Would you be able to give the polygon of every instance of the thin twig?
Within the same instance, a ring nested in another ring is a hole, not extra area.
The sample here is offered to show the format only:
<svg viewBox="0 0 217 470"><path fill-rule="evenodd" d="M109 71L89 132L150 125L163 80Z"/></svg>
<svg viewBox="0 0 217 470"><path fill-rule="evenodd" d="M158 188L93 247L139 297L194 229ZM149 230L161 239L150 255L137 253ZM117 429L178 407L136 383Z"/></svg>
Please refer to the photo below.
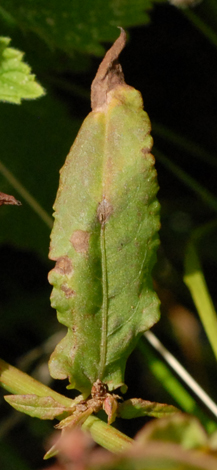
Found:
<svg viewBox="0 0 217 470"><path fill-rule="evenodd" d="M157 350L164 359L169 365L176 373L187 385L195 394L206 406L217 418L217 406L215 403L202 388L192 377L186 370L179 362L164 346L159 340L151 331L144 332L145 337L155 350Z"/></svg>

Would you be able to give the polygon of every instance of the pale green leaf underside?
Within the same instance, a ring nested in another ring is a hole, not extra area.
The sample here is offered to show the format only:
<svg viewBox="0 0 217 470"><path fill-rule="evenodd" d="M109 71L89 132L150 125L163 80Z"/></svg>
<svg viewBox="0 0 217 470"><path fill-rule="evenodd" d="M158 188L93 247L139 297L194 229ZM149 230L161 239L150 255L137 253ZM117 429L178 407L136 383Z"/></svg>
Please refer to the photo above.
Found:
<svg viewBox="0 0 217 470"><path fill-rule="evenodd" d="M7 402L17 410L31 416L46 420L47 419L53 419L57 416L60 416L64 412L69 411L69 408L66 408L51 397L47 396L48 397L43 397L32 394L31 395L27 394L28 395L10 395L4 397Z"/></svg>
<svg viewBox="0 0 217 470"><path fill-rule="evenodd" d="M174 414L180 412L180 410L172 405L165 404L152 402L140 399L134 398L136 399L130 399L123 402L119 404L118 413L119 416L125 419L130 419L138 417L147 416L158 418L166 417Z"/></svg>
<svg viewBox="0 0 217 470"><path fill-rule="evenodd" d="M0 101L11 102L11 103L20 104L22 99L34 99L44 95L44 90L35 80L35 76L31 72L30 67L22 61L23 57L23 53L10 47L7 47L10 42L10 39L5 37L0 37Z"/></svg>
<svg viewBox="0 0 217 470"><path fill-rule="evenodd" d="M57 347L51 358L50 369L52 377L62 379L68 377L72 387L88 394L92 385L98 378L107 383L111 390L123 385L126 361L142 333L153 325L159 318L159 302L152 285L151 274L158 242L157 230L159 229L159 205L156 198L158 188L154 166L154 159L150 153L152 142L149 119L144 111L140 93L124 84L109 92L107 102L102 108L89 114L85 120L61 171L60 185L55 204L55 222L51 237L50 258L57 261L56 266L50 273L49 280L54 287L52 294L52 306L57 309L59 321L68 327L68 334ZM99 219L103 206L108 215L104 228Z"/></svg>

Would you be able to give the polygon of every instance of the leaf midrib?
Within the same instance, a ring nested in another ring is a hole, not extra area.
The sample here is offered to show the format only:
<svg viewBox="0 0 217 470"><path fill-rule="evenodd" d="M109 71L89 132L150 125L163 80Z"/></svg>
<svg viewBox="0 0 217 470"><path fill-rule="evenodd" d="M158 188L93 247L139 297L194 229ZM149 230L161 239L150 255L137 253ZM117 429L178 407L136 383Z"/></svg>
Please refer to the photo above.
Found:
<svg viewBox="0 0 217 470"><path fill-rule="evenodd" d="M100 244L101 256L102 278L102 328L101 332L100 355L100 362L98 371L99 379L101 380L103 379L106 362L107 350L107 340L108 318L108 281L107 268L106 251L106 247L105 232L106 222L101 224L100 233ZM106 194L106 190L104 176L105 175L108 151L107 147L108 137L108 120L106 115L107 111L107 105L104 112L105 124L105 130L103 151L102 159L103 157L102 174L102 199Z"/></svg>

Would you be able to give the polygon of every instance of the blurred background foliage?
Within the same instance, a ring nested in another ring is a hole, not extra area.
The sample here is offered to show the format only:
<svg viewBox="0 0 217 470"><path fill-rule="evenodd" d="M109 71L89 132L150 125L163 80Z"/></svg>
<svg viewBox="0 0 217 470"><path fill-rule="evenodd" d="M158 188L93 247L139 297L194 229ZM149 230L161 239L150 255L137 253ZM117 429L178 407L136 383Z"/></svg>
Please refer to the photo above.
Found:
<svg viewBox="0 0 217 470"><path fill-rule="evenodd" d="M14 187L11 178L5 177L5 166L51 217L61 167L82 121L90 110L90 86L102 56L119 34L116 26L123 26L129 35L128 45L121 55L121 62L127 83L140 90L153 127L154 148L160 188L159 197L162 209L161 247L154 275L156 288L162 303L162 319L153 330L167 347L183 364L215 401L217 400L214 356L200 322L189 292L183 281L185 247L194 230L216 220L217 204L216 176L217 160L217 130L216 126L217 100L217 6L216 0L204 0L193 7L179 8L163 0L71 0L42 2L42 0L2 0L0 8L0 35L11 37L11 46L25 52L25 59L41 84L46 90L46 96L34 101L25 101L20 106L0 102L0 162L0 190L22 201L22 207L2 206L0 213L0 357L34 375L46 384L51 384L46 364L61 328L49 303L50 287L47 281L47 274L52 265L48 260L49 234L49 217L46 224ZM52 431L52 424L16 414L1 399L0 458L1 468L29 470L41 467L45 441ZM137 396L149 400L177 404L151 371L150 358L146 360L139 350L129 359L126 374L126 382L129 387L127 397ZM200 257L214 305L216 303L217 255L216 230L207 230L199 246ZM145 423L143 418L125 423L118 423L121 430L132 436ZM65 394L65 383L54 383L53 387ZM209 417L209 412L199 403L199 407Z"/></svg>

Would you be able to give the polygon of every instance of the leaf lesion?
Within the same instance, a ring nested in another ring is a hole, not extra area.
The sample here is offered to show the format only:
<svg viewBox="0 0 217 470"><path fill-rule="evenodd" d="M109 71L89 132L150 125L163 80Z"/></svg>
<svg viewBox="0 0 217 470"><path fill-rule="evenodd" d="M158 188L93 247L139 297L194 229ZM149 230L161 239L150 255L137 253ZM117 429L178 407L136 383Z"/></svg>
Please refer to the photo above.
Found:
<svg viewBox="0 0 217 470"><path fill-rule="evenodd" d="M54 270L60 274L65 275L69 275L73 274L73 270L72 263L71 259L67 256L60 256L56 261L56 262L55 266L51 272Z"/></svg>
<svg viewBox="0 0 217 470"><path fill-rule="evenodd" d="M95 78L92 83L91 90L91 106L93 111L94 111L101 107L106 103L107 99L107 93L114 88L119 85L125 83L121 65L119 64L118 59L119 56L126 44L126 33L121 27L121 33L119 37L115 42L112 47L108 50L103 60L100 65Z"/></svg>
<svg viewBox="0 0 217 470"><path fill-rule="evenodd" d="M71 242L76 252L81 253L87 253L89 248L89 243L90 233L82 230L77 230L75 231L74 231L70 239Z"/></svg>
<svg viewBox="0 0 217 470"><path fill-rule="evenodd" d="M107 199L104 196L102 200L99 204L97 210L97 216L99 221L101 225L104 225L108 220L110 216L113 212L113 207Z"/></svg>

